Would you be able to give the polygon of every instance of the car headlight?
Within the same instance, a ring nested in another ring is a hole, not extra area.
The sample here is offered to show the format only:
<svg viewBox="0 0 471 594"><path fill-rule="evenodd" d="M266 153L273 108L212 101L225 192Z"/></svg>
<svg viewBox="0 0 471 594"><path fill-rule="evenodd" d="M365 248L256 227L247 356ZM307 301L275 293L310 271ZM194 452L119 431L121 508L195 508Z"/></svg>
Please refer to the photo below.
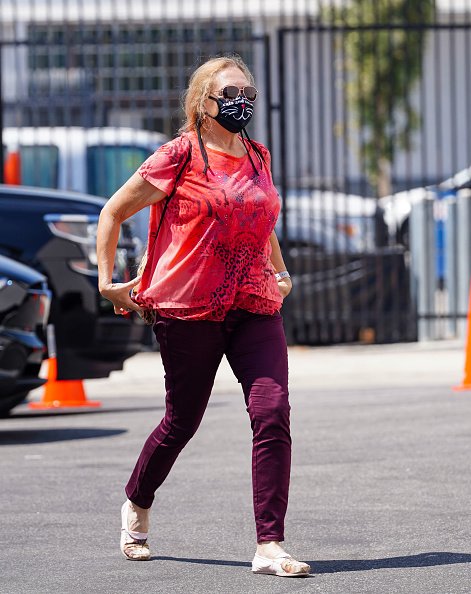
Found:
<svg viewBox="0 0 471 594"><path fill-rule="evenodd" d="M44 218L51 232L56 236L74 243L80 247L83 257L70 260L69 265L75 272L96 277L98 273L96 246L96 241L98 221L98 215L80 215L48 214ZM131 231L126 223L121 227L116 254L113 276L119 280L129 280L130 276L128 270L130 257L134 257L136 246Z"/></svg>
<svg viewBox="0 0 471 594"><path fill-rule="evenodd" d="M14 282L7 277L0 277L0 291L6 287L12 285L12 282Z"/></svg>
<svg viewBox="0 0 471 594"><path fill-rule="evenodd" d="M71 260L70 263L71 268L77 272L88 275L97 276L97 270L96 237L97 233L98 215L81 215L47 214L44 219L50 230L55 236L65 239L79 245L84 257Z"/></svg>

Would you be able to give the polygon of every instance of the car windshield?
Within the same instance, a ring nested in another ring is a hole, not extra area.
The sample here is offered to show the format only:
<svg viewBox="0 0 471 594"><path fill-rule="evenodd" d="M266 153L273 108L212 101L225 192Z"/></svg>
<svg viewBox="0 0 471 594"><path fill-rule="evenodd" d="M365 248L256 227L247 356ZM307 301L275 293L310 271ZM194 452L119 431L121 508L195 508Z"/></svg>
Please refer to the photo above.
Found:
<svg viewBox="0 0 471 594"><path fill-rule="evenodd" d="M87 189L89 193L108 198L131 176L151 153L151 151L143 147L131 146L112 146L100 145L87 147Z"/></svg>

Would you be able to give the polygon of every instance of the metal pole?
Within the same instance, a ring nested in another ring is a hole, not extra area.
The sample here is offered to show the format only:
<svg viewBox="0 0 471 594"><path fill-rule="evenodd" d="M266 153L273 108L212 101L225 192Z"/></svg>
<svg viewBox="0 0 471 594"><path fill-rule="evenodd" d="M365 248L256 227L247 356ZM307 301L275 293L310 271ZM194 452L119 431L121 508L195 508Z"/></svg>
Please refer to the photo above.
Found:
<svg viewBox="0 0 471 594"><path fill-rule="evenodd" d="M286 79L285 72L285 60L286 56L285 47L285 39L283 29L279 29L278 34L278 76L279 98L279 134L278 139L279 145L280 165L280 190L282 201L282 209L281 213L282 221L282 233L281 244L283 257L289 271L291 260L289 249L287 203L288 183L287 178L288 174L287 169L287 138L286 129L287 125L286 118L286 96L284 85ZM293 305L292 301L294 296L293 294L284 307L284 323L286 336L288 344L294 344L293 311Z"/></svg>
<svg viewBox="0 0 471 594"><path fill-rule="evenodd" d="M273 150L272 116L273 103L272 98L272 90L271 69L272 59L270 41L270 36L266 33L263 37L264 59L265 78L264 82L265 86L266 102L266 135L267 147L271 155Z"/></svg>

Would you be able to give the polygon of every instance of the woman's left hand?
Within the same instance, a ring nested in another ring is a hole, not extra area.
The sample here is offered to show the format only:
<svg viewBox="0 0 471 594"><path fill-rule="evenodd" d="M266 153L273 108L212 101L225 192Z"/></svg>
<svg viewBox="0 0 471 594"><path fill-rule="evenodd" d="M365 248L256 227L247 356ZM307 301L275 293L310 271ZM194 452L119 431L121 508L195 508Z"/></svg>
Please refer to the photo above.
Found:
<svg viewBox="0 0 471 594"><path fill-rule="evenodd" d="M282 294L283 299L291 292L292 286L292 282L290 277L286 277L278 281L278 286L281 296Z"/></svg>

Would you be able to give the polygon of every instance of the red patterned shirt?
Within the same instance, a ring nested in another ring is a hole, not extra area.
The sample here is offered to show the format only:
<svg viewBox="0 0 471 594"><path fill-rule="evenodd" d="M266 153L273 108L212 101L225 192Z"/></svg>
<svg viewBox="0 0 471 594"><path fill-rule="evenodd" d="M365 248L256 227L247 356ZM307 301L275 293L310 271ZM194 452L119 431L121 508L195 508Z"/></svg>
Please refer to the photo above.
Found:
<svg viewBox="0 0 471 594"><path fill-rule="evenodd" d="M174 188L176 177L191 149L191 159L177 185L176 191L171 199L156 241L149 237L151 252L135 301L145 308L157 309L161 315L186 319L222 321L229 310L238 307L257 313L272 314L281 308L282 300L270 261L271 249L269 240L280 210L280 200L271 178L269 153L263 145L257 144L265 160L262 164L253 149L247 145L258 172L257 176L248 155L237 157L208 148L209 168L206 175L196 134L191 132L182 135L160 147L138 170L141 176L168 195ZM156 229L164 204L163 200L151 206L151 228Z"/></svg>

